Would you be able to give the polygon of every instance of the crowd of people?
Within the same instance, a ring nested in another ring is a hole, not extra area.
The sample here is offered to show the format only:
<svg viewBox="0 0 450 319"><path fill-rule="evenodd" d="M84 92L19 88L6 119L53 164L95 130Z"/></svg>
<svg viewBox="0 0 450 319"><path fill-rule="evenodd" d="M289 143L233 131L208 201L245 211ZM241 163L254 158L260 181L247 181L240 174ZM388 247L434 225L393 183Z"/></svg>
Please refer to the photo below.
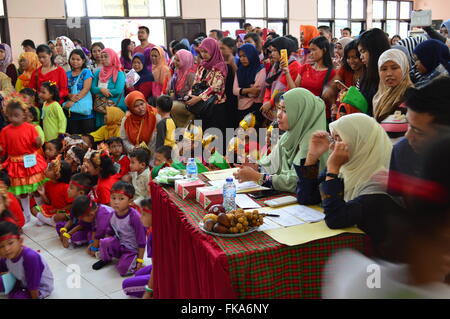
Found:
<svg viewBox="0 0 450 319"><path fill-rule="evenodd" d="M343 29L341 39L333 39L329 26L302 25L300 39L290 35L283 36L247 25L237 37L225 37L220 29L198 34L192 44L188 39L172 40L167 48L149 42L150 31L145 25L138 28L139 45L127 38L122 41L120 54L96 41L88 50L80 41L63 36L36 47L32 40L24 40L16 67L9 44L0 44L0 97L2 105L0 115L0 275L0 287L12 298L45 298L51 294L54 281L49 266L39 254L23 245L20 229L35 216L38 226L53 226L63 248L87 246L87 253L98 259L92 266L96 271L118 258L116 268L121 276L135 276L124 280L123 290L131 296L153 298L152 267L143 267L145 248L151 258L152 230L152 205L149 186L163 168L185 169L189 158L195 157L199 172L236 167L235 179L240 182L251 181L282 192L296 193L300 205L323 205L326 225L333 229L357 226L367 234L373 245L373 256L396 265L410 265L406 286L444 285L443 296L449 296L447 283L450 272L448 241L450 225L449 145L450 107L450 40L447 20L438 31L424 26L423 35L401 39L398 35L390 38L382 30L374 28L353 36L349 28ZM324 295L331 297L352 296L356 283L344 276L342 263L355 259L355 265L366 264L359 255L349 252L347 258L335 258L334 276ZM230 139L225 139L227 128L235 133ZM429 290L419 290L418 296L429 296ZM348 289L338 289L347 280Z"/></svg>

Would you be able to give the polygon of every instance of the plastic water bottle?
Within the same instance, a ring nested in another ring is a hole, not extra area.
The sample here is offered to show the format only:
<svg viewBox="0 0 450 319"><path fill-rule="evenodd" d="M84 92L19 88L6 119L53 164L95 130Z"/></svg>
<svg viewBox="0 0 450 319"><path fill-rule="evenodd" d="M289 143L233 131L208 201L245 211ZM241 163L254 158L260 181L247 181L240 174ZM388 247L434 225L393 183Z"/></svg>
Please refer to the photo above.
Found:
<svg viewBox="0 0 450 319"><path fill-rule="evenodd" d="M197 165L194 158L189 158L186 168L187 175L188 179L197 179L198 177L198 172Z"/></svg>
<svg viewBox="0 0 450 319"><path fill-rule="evenodd" d="M225 209L226 212L228 212L236 209L236 201L235 203L236 197L236 186L233 181L233 177L232 179L231 177L226 179L226 182L223 187L223 205Z"/></svg>

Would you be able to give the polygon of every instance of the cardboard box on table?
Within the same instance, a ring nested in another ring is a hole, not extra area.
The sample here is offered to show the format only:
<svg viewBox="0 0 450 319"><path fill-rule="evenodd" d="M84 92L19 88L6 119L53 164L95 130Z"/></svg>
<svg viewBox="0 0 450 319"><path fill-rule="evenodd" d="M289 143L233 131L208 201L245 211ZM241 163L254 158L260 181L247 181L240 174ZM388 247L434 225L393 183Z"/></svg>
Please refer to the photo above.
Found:
<svg viewBox="0 0 450 319"><path fill-rule="evenodd" d="M223 189L215 186L210 186L208 187L200 187L196 189L196 199L199 204L206 210L207 210L212 206L218 204L222 204L223 202Z"/></svg>
<svg viewBox="0 0 450 319"><path fill-rule="evenodd" d="M175 181L175 190L178 195L183 199L195 199L196 195L196 189L200 187L204 187L206 185L202 180L198 179L193 181L191 180L179 180Z"/></svg>

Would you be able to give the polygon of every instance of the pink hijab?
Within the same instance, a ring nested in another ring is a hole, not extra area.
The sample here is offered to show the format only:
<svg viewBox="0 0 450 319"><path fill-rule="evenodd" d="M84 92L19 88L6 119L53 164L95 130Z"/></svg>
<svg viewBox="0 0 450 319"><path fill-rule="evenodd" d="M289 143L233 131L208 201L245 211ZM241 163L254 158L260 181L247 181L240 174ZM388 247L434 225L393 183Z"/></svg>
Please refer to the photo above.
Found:
<svg viewBox="0 0 450 319"><path fill-rule="evenodd" d="M176 89L177 91L181 91L185 84L186 78L189 73L195 73L194 57L193 57L192 53L184 49L180 49L182 50L177 51L176 55L178 58L180 62L180 68L176 70L177 76Z"/></svg>
<svg viewBox="0 0 450 319"><path fill-rule="evenodd" d="M205 38L202 42L199 48L208 51L211 57L209 61L202 60L201 64L205 69L210 70L214 68L222 73L226 78L228 71L227 65L220 50L218 43L215 39L211 38Z"/></svg>
<svg viewBox="0 0 450 319"><path fill-rule="evenodd" d="M111 77L113 78L113 82L117 82L118 73L121 69L122 68L120 60L118 55L114 50L109 48L106 48L101 51L101 53L106 53L110 58L110 65L108 66L103 66L100 71L99 78L101 82L107 83Z"/></svg>

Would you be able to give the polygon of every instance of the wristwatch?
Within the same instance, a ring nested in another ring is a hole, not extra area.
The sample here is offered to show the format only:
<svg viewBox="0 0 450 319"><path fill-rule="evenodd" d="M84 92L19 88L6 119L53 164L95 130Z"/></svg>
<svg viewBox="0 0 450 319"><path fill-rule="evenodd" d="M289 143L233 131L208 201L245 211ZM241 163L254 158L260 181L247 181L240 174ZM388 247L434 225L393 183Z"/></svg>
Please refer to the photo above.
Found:
<svg viewBox="0 0 450 319"><path fill-rule="evenodd" d="M340 178L339 177L339 175L337 174L331 173L327 173L326 176L329 177L336 179Z"/></svg>

